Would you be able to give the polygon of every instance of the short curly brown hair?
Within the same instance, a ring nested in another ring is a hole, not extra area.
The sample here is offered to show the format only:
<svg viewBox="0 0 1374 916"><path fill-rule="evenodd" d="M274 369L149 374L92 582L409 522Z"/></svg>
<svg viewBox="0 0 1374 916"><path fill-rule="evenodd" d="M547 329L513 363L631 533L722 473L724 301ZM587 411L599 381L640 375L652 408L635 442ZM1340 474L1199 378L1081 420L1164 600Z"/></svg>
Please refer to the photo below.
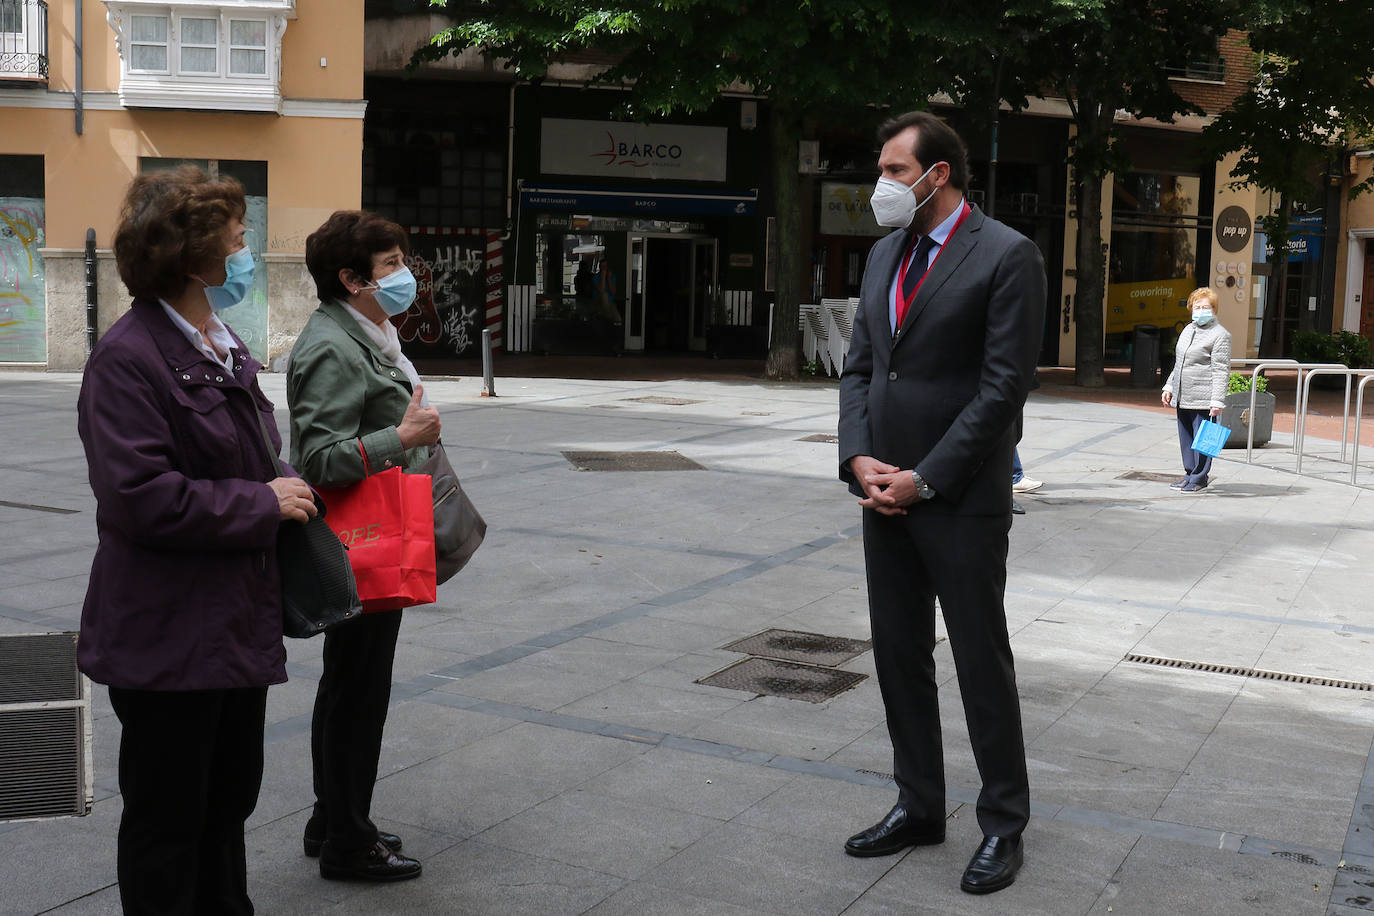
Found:
<svg viewBox="0 0 1374 916"><path fill-rule="evenodd" d="M172 299L182 294L190 276L225 256L225 233L231 219L243 219L247 211L244 189L238 180L228 177L212 178L196 166L188 166L140 174L130 184L123 203L113 245L120 276L134 297Z"/></svg>
<svg viewBox="0 0 1374 916"><path fill-rule="evenodd" d="M306 239L305 263L317 286L317 296L322 301L347 298L348 292L338 276L340 270L349 269L365 279L372 279L372 255L398 247L407 257L410 252L408 236L401 226L370 211L356 210L341 210L334 213Z"/></svg>

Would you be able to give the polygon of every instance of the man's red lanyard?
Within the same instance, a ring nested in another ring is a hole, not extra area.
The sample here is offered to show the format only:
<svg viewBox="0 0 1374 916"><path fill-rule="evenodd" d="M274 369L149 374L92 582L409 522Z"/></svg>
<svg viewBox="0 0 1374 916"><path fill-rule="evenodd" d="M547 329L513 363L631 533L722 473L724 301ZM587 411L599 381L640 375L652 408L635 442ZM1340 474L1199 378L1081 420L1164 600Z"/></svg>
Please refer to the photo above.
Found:
<svg viewBox="0 0 1374 916"><path fill-rule="evenodd" d="M896 324L899 329L917 294L921 285L929 274L942 254L950 240L971 211L970 205L965 201L958 219L946 238L945 244L940 245L938 250L913 289L909 297L902 296L901 291L905 284L905 277L916 249L918 242L914 242L903 261L901 271L899 275L897 320Z"/></svg>

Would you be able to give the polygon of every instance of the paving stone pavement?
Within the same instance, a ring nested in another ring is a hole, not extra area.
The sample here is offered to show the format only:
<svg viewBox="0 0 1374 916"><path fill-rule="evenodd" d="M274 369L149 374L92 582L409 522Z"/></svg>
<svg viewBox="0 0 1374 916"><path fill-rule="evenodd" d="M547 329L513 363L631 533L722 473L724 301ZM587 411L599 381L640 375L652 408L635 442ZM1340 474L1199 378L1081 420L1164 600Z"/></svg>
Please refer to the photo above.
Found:
<svg viewBox="0 0 1374 916"><path fill-rule="evenodd" d="M1194 496L1122 474L1179 470L1171 418L1116 404L1034 395L1020 452L1031 475L1044 480L1012 527L1007 612L1018 664L1033 800L1024 869L1013 887L985 898L961 894L958 876L979 839L972 808L978 787L947 643L938 646L949 787L947 843L877 860L845 857L842 840L882 816L894 799L890 751L868 651L841 666L870 677L822 704L697 684L741 656L720 647L771 626L864 640L868 635L859 512L835 476L835 445L805 438L835 432L837 388L826 383L500 379L497 399L480 399L474 379L431 381L454 463L491 526L485 546L433 605L405 611L374 816L426 864L420 880L379 887L323 881L299 844L310 800L309 720L322 642L289 641L289 683L269 691L265 784L248 835L251 892L261 914L601 914L1176 913L1356 914L1374 912L1374 692L1129 661L1128 654L1358 682L1374 681L1373 494L1347 485L1319 442L1299 478L1282 437L1251 466L1230 453L1216 462L1213 486ZM0 519L11 536L0 543L0 634L76 629L95 537L92 501L74 421L78 374L0 372ZM118 724L102 689L95 690L95 805L89 817L1 825L0 914L118 913L115 862ZM676 472L576 472L562 450L677 450L706 469ZM286 427L282 375L263 376Z"/></svg>

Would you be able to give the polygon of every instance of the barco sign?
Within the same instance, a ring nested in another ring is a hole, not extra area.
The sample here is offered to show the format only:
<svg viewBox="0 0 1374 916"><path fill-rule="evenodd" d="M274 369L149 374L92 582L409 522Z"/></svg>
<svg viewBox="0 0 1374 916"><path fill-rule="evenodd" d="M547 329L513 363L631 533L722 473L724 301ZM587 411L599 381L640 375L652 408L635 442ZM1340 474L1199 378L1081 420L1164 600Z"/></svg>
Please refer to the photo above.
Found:
<svg viewBox="0 0 1374 916"><path fill-rule="evenodd" d="M707 181L726 181L727 128L661 124L644 124L547 118L541 120L541 173Z"/></svg>

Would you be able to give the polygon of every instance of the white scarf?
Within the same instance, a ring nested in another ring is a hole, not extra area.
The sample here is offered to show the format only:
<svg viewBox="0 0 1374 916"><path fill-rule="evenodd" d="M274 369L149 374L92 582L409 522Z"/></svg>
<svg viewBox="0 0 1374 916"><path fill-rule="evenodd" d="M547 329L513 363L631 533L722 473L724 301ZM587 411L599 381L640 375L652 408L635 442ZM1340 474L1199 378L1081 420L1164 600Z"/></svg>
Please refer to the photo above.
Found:
<svg viewBox="0 0 1374 916"><path fill-rule="evenodd" d="M336 300L356 321L385 357L391 361L404 373L411 384L413 390L422 383L412 362L402 353L398 332L391 320L385 320L379 325L367 317L343 300ZM422 397L422 406L428 406L429 402L427 395Z"/></svg>

